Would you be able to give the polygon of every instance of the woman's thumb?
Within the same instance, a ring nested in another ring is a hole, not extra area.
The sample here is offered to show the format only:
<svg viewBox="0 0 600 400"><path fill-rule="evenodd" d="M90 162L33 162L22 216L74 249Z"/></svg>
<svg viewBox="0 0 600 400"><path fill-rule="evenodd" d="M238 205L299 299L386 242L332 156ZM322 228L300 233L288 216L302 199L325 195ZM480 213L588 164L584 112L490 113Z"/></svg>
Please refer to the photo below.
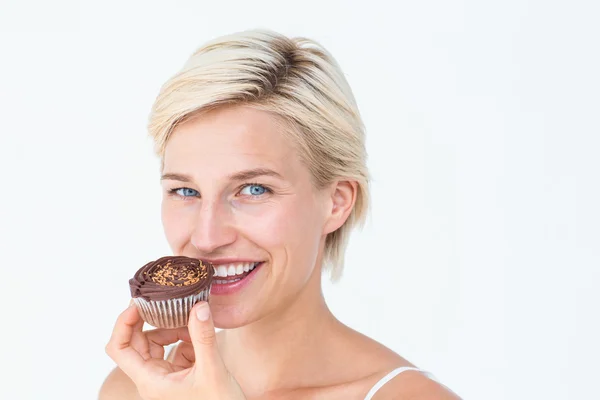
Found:
<svg viewBox="0 0 600 400"><path fill-rule="evenodd" d="M194 350L196 368L202 370L222 368L223 364L218 351L216 340L216 334L208 303L203 301L196 304L191 311L188 323L188 328Z"/></svg>

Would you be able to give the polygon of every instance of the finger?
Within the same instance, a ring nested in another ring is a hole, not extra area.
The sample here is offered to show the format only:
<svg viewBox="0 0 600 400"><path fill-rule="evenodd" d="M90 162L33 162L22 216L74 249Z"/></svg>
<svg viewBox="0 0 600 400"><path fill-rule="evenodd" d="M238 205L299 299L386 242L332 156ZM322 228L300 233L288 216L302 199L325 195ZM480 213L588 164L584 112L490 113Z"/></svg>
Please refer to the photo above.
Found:
<svg viewBox="0 0 600 400"><path fill-rule="evenodd" d="M224 368L217 346L216 339L216 334L208 303L203 301L195 305L192 309L188 324L188 327L195 356L195 364L201 371L214 372Z"/></svg>
<svg viewBox="0 0 600 400"><path fill-rule="evenodd" d="M167 357L167 361L179 368L186 369L191 367L194 365L195 359L194 349L191 343L185 342L181 342L174 348L172 350Z"/></svg>
<svg viewBox="0 0 600 400"><path fill-rule="evenodd" d="M139 310L135 309L138 315L138 320L133 327L133 333L131 341L131 346L141 355L144 360L147 360L151 358L150 350L150 346L145 334L143 332L144 321L139 315ZM133 299L130 303L130 307L133 303ZM137 308L134 305L133 308Z"/></svg>
<svg viewBox="0 0 600 400"><path fill-rule="evenodd" d="M187 327L183 327L179 328L172 329L166 328L162 328L150 330L146 331L147 338L154 343L159 345L164 346L174 343L180 340L187 342L191 342L190 334Z"/></svg>
<svg viewBox="0 0 600 400"><path fill-rule="evenodd" d="M164 329L164 328L147 331L145 333L149 344L151 357L156 358L164 358L164 346L180 341L185 341L190 342L191 340L187 327L180 327L182 328L170 329Z"/></svg>
<svg viewBox="0 0 600 400"><path fill-rule="evenodd" d="M118 317L109 342L106 347L106 352L129 377L135 382L138 380L139 375L144 369L144 358L130 345L134 334L139 325L140 316L135 306L130 306Z"/></svg>

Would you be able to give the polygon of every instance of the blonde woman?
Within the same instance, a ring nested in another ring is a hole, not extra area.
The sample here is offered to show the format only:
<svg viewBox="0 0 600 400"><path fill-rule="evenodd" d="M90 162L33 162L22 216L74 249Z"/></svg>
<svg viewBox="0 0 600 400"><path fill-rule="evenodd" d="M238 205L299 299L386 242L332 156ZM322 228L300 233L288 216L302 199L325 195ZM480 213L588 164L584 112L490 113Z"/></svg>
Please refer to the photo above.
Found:
<svg viewBox="0 0 600 400"><path fill-rule="evenodd" d="M195 51L181 71L165 83L150 113L149 129L161 161L161 183L163 188L162 219L165 233L173 254L197 258L214 264L222 274L212 288L210 302L197 304L186 328L142 331L143 323L134 306L124 311L118 318L106 351L119 366L108 376L100 392L100 399L344 399L458 399L449 389L386 347L340 323L327 307L321 289L322 272L327 268L334 279L340 276L344 261L344 252L351 230L365 219L369 202L364 131L355 100L341 70L331 55L319 44L306 38L289 38L271 31L253 30L217 38ZM165 360L164 346L179 342Z"/></svg>

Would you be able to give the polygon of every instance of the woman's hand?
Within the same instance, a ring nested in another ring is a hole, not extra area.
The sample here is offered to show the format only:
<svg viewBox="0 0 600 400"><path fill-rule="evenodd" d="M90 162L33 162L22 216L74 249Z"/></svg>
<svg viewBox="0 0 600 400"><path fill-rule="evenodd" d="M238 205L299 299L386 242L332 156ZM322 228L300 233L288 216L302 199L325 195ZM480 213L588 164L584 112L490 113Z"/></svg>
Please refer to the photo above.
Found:
<svg viewBox="0 0 600 400"><path fill-rule="evenodd" d="M143 322L134 304L119 316L106 349L107 354L117 363L120 368L135 384L141 397L145 400L199 400L225 399L230 400L246 399L243 392L231 374L227 371L218 351L216 341L216 335L208 304L200 301L192 310L187 328L169 329L158 329L142 332ZM190 344L181 346L180 352L170 361L164 360L164 346L181 340Z"/></svg>

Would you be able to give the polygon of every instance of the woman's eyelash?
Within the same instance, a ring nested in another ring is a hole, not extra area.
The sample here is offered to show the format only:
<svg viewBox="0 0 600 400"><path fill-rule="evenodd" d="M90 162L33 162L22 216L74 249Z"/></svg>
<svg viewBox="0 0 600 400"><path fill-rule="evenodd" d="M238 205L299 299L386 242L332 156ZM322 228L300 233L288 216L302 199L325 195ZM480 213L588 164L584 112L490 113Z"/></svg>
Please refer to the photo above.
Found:
<svg viewBox="0 0 600 400"><path fill-rule="evenodd" d="M178 188L169 189L167 194L183 198L197 197L199 194L197 190L186 187L176 187ZM259 183L252 182L250 183L245 183L238 188L238 193L245 188L251 186L256 186L260 187L264 189L266 193L272 194L273 190L267 186ZM187 190L185 189L198 193L195 195L184 195L177 193L182 190Z"/></svg>
<svg viewBox="0 0 600 400"><path fill-rule="evenodd" d="M273 193L273 190L267 186L266 185L254 182L250 182L252 183L245 183L240 186L238 190L238 192L249 186L258 186L264 188L266 193Z"/></svg>
<svg viewBox="0 0 600 400"><path fill-rule="evenodd" d="M172 195L183 198L195 197L198 195L193 196L189 195L187 196L177 193L178 191L187 189L193 191L197 193L197 191L193 189L186 187L179 187L177 188L169 189L168 192L169 195Z"/></svg>

